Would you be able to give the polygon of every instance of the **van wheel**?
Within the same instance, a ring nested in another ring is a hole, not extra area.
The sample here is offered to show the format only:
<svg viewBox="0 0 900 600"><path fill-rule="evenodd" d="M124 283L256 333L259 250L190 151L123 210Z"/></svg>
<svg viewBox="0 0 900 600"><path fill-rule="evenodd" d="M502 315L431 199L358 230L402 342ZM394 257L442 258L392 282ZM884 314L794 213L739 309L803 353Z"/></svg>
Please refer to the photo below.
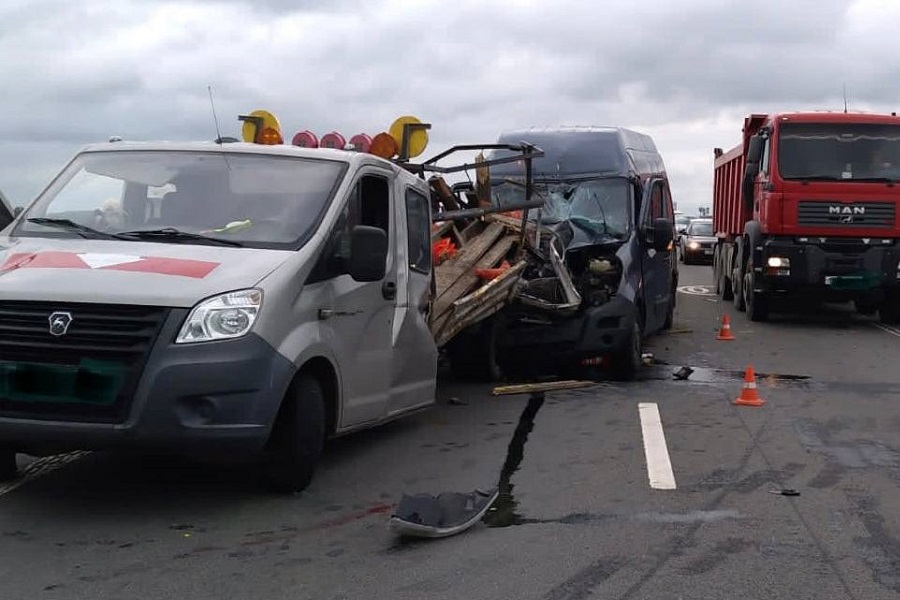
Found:
<svg viewBox="0 0 900 600"><path fill-rule="evenodd" d="M14 480L19 476L16 457L17 453L13 450L2 448L0 451L0 482L6 482Z"/></svg>
<svg viewBox="0 0 900 600"><path fill-rule="evenodd" d="M631 332L622 353L614 357L611 366L611 374L614 379L622 381L633 381L636 377L639 370L642 364L642 332L640 322L636 319L633 324Z"/></svg>
<svg viewBox="0 0 900 600"><path fill-rule="evenodd" d="M325 399L321 384L312 375L302 374L290 387L283 402L265 450L263 476L268 487L274 491L284 493L297 493L306 488L311 481L323 449L325 436Z"/></svg>
<svg viewBox="0 0 900 600"><path fill-rule="evenodd" d="M476 332L463 332L448 344L448 352L452 372L456 379L486 382L492 382L502 380L503 374L497 362L497 338L499 334L499 329L496 317L485 320L476 326Z"/></svg>

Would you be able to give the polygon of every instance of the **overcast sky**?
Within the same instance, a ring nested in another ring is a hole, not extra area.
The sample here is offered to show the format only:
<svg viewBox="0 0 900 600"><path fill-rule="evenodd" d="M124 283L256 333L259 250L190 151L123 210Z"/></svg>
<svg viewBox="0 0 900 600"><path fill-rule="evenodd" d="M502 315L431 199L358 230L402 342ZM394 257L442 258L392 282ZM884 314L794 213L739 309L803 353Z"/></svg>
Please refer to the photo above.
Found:
<svg viewBox="0 0 900 600"><path fill-rule="evenodd" d="M287 137L307 128L321 135L335 129L349 135L384 130L400 114L413 114L433 124L428 155L458 143L492 142L503 129L561 125L621 125L651 134L662 152L680 210L710 205L713 147L729 148L739 142L742 117L751 112L806 109L843 110L843 85L847 87L851 110L891 111L900 108L900 53L897 49L900 2L867 0L656 0L645 2L552 0L456 0L449 2L362 0L4 0L0 6L0 74L3 118L0 122L0 188L12 204L27 204L80 146L116 135L129 139L213 139L215 134L206 85L212 85L223 135L239 135L238 115L261 107L277 114Z"/></svg>

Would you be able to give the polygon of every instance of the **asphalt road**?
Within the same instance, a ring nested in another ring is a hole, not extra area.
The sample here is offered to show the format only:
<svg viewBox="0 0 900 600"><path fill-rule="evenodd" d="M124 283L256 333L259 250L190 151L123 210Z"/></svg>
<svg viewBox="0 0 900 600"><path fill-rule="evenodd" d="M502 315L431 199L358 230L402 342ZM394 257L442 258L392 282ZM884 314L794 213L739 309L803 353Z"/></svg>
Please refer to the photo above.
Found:
<svg viewBox="0 0 900 600"><path fill-rule="evenodd" d="M490 397L488 386L442 383L439 407L409 419L332 443L310 490L293 498L259 492L245 470L167 459L142 459L94 454L32 464L33 474L15 488L0 488L0 597L7 599L371 599L685 599L766 598L866 600L900 598L900 332L883 329L839 306L756 325L710 294L710 267L681 266L682 286L673 331L646 343L656 359L641 381L552 394L510 447L528 398L522 396ZM454 538L403 543L386 530L390 510L403 493L465 491L497 484L508 455L521 460L510 481L513 488L485 522ZM754 365L764 407L738 407L731 403L741 393L743 369ZM731 314L734 341L715 340L722 314ZM687 381L673 380L672 372L685 364L696 369ZM656 406L665 443L659 444L650 418ZM651 487L650 472L674 485Z"/></svg>

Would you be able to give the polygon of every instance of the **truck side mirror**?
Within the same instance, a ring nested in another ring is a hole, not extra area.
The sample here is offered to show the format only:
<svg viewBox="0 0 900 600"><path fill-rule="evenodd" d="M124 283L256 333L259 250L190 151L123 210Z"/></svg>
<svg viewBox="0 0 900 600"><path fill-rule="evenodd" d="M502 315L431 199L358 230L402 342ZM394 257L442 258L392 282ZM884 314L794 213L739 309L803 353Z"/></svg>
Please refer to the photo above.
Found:
<svg viewBox="0 0 900 600"><path fill-rule="evenodd" d="M378 281L384 278L386 271L386 263L388 248L388 240L386 232L382 228L361 225L354 227L351 236L351 244L349 266L349 273L354 280L360 282L367 282Z"/></svg>
<svg viewBox="0 0 900 600"><path fill-rule="evenodd" d="M744 205L748 210L752 208L753 204L754 186L755 179L758 172L759 167L758 163L752 162L747 162L742 182L741 192Z"/></svg>
<svg viewBox="0 0 900 600"><path fill-rule="evenodd" d="M674 240L674 228L671 222L665 218L656 218L647 231L651 247L658 251L665 251Z"/></svg>
<svg viewBox="0 0 900 600"><path fill-rule="evenodd" d="M758 164L760 161L765 140L765 137L758 135L753 135L749 141L746 162L751 163Z"/></svg>

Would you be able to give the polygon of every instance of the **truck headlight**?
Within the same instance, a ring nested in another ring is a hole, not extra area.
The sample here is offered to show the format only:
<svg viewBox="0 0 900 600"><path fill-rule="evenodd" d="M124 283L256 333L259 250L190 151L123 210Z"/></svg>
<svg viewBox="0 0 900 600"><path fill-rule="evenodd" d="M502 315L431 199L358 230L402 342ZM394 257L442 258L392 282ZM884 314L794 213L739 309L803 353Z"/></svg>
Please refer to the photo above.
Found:
<svg viewBox="0 0 900 600"><path fill-rule="evenodd" d="M257 289L248 289L226 293L204 300L193 308L176 339L176 343L188 343L237 338L248 333L256 320L262 301L262 291Z"/></svg>
<svg viewBox="0 0 900 600"><path fill-rule="evenodd" d="M790 268L790 259L788 258L774 256L768 258L767 265L773 268Z"/></svg>

